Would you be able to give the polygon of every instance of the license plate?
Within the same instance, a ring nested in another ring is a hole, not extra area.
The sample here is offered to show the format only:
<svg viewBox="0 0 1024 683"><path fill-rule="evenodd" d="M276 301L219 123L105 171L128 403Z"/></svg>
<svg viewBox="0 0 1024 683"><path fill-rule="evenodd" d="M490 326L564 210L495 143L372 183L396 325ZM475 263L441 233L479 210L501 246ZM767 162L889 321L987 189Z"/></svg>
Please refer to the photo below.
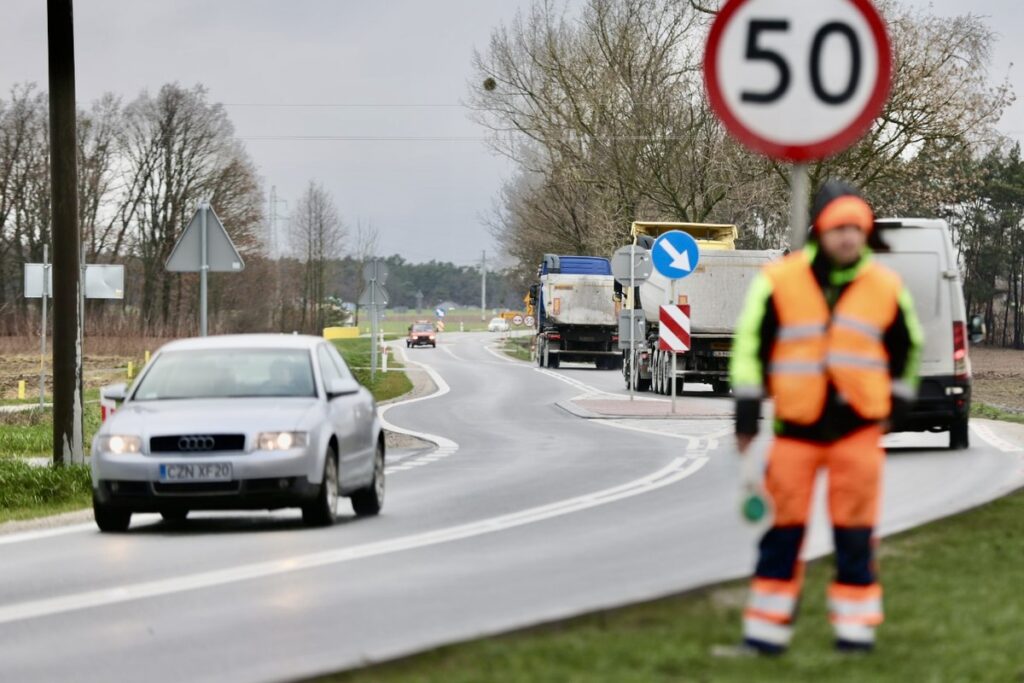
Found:
<svg viewBox="0 0 1024 683"><path fill-rule="evenodd" d="M731 351L721 351L715 350L717 351L713 351L713 357L731 357Z"/></svg>
<svg viewBox="0 0 1024 683"><path fill-rule="evenodd" d="M194 463L160 464L160 480L166 482L219 482L232 480L232 463Z"/></svg>

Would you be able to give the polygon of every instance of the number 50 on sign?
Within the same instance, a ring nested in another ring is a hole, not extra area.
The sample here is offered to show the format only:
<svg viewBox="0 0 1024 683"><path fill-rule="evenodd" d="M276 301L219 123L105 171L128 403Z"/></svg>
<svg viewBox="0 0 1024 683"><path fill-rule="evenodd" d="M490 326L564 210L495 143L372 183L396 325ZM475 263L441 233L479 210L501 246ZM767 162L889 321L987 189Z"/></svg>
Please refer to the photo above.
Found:
<svg viewBox="0 0 1024 683"><path fill-rule="evenodd" d="M711 105L731 133L749 147L778 159L801 162L822 158L846 149L868 130L888 97L891 73L891 51L883 20L869 0L730 0L721 10L711 29L705 56L705 78Z"/></svg>

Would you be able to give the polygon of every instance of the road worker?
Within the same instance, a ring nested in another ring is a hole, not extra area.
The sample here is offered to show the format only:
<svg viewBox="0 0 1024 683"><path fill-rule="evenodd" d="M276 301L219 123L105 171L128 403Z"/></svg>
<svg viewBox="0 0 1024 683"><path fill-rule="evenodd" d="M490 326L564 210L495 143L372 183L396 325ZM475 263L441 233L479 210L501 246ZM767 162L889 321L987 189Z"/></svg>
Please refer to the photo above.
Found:
<svg viewBox="0 0 1024 683"><path fill-rule="evenodd" d="M774 439L762 482L773 513L772 525L760 542L758 560L744 617L742 650L759 654L780 654L790 642L804 572L800 556L817 472L828 471L828 508L834 530L836 573L828 589L828 607L838 650L871 651L875 641L875 629L883 621L882 596L874 554L884 453L880 441L894 414L907 409L915 395L922 336L910 295L898 276L871 257L884 243L875 230L873 210L852 186L836 181L826 183L815 199L811 232L806 247L766 267L752 284L736 332L730 371L736 403L737 447L743 457L758 431L762 397L774 399Z"/></svg>

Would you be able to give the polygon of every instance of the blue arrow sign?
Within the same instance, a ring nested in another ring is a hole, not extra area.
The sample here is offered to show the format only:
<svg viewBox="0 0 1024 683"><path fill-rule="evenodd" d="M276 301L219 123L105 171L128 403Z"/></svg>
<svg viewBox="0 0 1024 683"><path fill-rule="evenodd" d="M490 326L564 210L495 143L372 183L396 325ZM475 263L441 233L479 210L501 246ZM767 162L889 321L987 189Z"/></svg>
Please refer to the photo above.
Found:
<svg viewBox="0 0 1024 683"><path fill-rule="evenodd" d="M696 269L699 261L699 251L697 243L694 238L684 231L673 230L663 234L655 241L651 251L653 265L658 272L667 278L673 280L686 277Z"/></svg>
<svg viewBox="0 0 1024 683"><path fill-rule="evenodd" d="M444 318L445 316L445 311L443 308L439 307L435 310L436 317L440 318Z"/></svg>

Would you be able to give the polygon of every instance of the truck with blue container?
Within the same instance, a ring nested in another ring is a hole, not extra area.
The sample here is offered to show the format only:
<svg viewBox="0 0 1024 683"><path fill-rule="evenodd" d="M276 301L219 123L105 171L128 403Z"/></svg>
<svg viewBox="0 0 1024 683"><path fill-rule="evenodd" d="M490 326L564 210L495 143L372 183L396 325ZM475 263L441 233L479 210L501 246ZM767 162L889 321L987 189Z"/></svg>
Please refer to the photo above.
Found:
<svg viewBox="0 0 1024 683"><path fill-rule="evenodd" d="M616 369L621 367L622 356L618 348L617 312L614 297L614 281L609 260L601 257L545 254L538 270L538 282L531 286L529 300L535 314L536 337L534 351L538 366L556 368L563 362L594 363L598 369Z"/></svg>

